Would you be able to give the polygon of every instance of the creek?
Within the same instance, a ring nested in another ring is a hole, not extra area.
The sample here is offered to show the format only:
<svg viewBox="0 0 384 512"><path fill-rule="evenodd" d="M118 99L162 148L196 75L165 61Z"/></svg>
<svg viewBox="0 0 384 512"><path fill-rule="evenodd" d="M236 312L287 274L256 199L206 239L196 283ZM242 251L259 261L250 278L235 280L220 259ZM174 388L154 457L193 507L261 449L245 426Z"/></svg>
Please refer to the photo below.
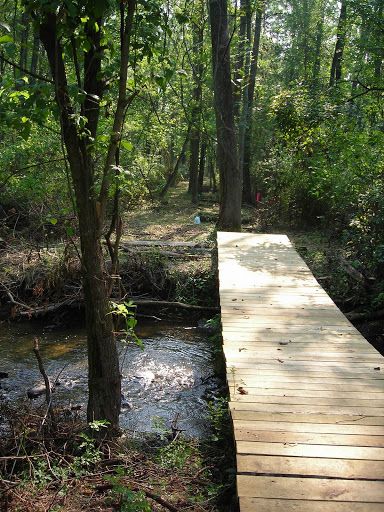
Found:
<svg viewBox="0 0 384 512"><path fill-rule="evenodd" d="M122 411L120 419L121 427L136 432L153 432L162 425L169 429L173 421L177 420L177 427L189 436L202 437L209 431L208 409L207 398L214 398L220 382L214 375L214 362L213 347L206 333L192 325L141 324L137 332L144 345L144 350L135 345L119 342L120 361L122 374ZM57 330L50 332L34 322L2 326L0 334L0 373L5 372L9 376L0 380L0 400L28 401L27 390L42 381L32 349L34 337L39 338L41 356L51 381L59 380L54 393L54 404L69 410L79 409L81 414L86 411L87 389L87 361L85 328L79 327L69 330ZM43 402L45 396L40 396L34 402Z"/></svg>

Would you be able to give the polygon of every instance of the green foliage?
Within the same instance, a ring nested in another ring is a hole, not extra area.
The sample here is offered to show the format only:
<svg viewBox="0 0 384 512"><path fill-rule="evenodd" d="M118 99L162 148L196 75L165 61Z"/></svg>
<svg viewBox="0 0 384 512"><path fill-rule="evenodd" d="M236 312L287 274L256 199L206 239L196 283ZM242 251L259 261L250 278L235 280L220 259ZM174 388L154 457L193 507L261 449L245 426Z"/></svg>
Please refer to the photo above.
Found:
<svg viewBox="0 0 384 512"><path fill-rule="evenodd" d="M122 318L125 324L124 333L126 337L125 341L132 341L142 349L144 349L143 343L137 336L134 330L137 324L137 321L135 317L136 313L136 307L132 301L122 303L118 303L111 301L110 305L111 309L111 314L116 315L117 318Z"/></svg>
<svg viewBox="0 0 384 512"><path fill-rule="evenodd" d="M194 447L191 441L179 436L177 438L167 445L163 447L158 450L157 459L158 462L162 467L171 469L178 468L184 468L186 465L191 463L191 459L197 454L196 447Z"/></svg>
<svg viewBox="0 0 384 512"><path fill-rule="evenodd" d="M229 412L228 407L228 399L224 397L220 397L210 401L208 403L209 418L213 433L211 437L211 440L216 442L225 440L228 435L228 427L230 424Z"/></svg>

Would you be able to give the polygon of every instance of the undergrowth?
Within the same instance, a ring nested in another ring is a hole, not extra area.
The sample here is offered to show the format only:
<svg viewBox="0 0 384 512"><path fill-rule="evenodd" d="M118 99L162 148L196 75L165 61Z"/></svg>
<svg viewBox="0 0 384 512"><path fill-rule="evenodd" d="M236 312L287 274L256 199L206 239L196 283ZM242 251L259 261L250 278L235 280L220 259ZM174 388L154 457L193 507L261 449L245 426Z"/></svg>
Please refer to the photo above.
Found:
<svg viewBox="0 0 384 512"><path fill-rule="evenodd" d="M223 419L226 404L217 401L217 406L212 406L211 417L217 437L200 441L185 438L179 433L162 428L162 433L138 437L126 433L112 440L102 439L104 422L82 423L76 413L55 411L55 424L43 421L44 410L28 407L24 408L2 405L0 413L3 419L3 435L0 442L0 507L3 512L14 512L31 509L37 512L50 511L74 512L81 511L108 511L143 512L167 510L173 512L184 510L213 512L227 509L224 505L232 491L234 471L226 470L228 462L224 449L226 441L219 432L219 420Z"/></svg>

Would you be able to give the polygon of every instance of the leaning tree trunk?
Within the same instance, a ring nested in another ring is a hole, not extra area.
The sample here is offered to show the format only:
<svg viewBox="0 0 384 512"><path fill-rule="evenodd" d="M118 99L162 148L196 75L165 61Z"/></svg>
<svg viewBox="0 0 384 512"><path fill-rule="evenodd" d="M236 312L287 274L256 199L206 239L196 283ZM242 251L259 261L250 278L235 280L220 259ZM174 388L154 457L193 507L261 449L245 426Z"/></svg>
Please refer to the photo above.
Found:
<svg viewBox="0 0 384 512"><path fill-rule="evenodd" d="M209 0L210 16L214 91L217 139L217 160L220 176L220 208L218 224L218 228L227 231L241 231L241 224L242 175L238 165L236 137L234 118L234 104L232 88L230 64L230 51L228 33L227 0Z"/></svg>

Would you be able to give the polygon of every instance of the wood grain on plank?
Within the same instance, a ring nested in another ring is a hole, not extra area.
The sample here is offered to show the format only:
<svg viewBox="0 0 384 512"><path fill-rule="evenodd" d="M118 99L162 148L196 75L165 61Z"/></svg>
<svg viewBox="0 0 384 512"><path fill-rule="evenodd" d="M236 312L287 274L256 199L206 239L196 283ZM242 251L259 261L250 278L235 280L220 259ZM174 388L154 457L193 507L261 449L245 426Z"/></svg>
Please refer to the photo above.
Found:
<svg viewBox="0 0 384 512"><path fill-rule="evenodd" d="M340 446L373 447L377 447L384 448L384 435L363 435L327 433L326 434L298 432L289 432L275 431L271 432L265 431L258 431L251 429L238 428L235 422L235 427L234 431L236 440L241 441L252 441L256 442L281 443L320 444Z"/></svg>
<svg viewBox="0 0 384 512"><path fill-rule="evenodd" d="M259 476L239 475L237 480L238 496L271 498L286 499L299 499L360 502L363 501L369 503L384 503L384 481L370 481L306 478L280 477Z"/></svg>
<svg viewBox="0 0 384 512"><path fill-rule="evenodd" d="M384 461L384 448L370 447L339 446L315 444L302 444L296 443L288 444L283 442L279 443L258 442L248 441L236 441L237 453L248 454L273 455L278 455L304 457L310 457L344 459L379 460Z"/></svg>
<svg viewBox="0 0 384 512"><path fill-rule="evenodd" d="M361 479L382 480L384 473L384 461L360 460L351 460L324 458L292 457L282 456L249 455L245 455L237 454L237 472L242 473L269 474L278 475L302 475L306 476L335 478L352 479Z"/></svg>
<svg viewBox="0 0 384 512"><path fill-rule="evenodd" d="M383 512L383 503L346 502L324 501L320 501L276 499L255 498L241 497L239 501L241 512Z"/></svg>
<svg viewBox="0 0 384 512"><path fill-rule="evenodd" d="M314 413L310 414L298 411L294 412L290 411L286 412L267 412L262 410L260 411L248 411L232 409L231 414L233 420L241 420L252 421L252 420L303 423L319 424L330 423L341 425L359 425L384 426L384 417L380 416L357 414L341 414L337 411L329 413Z"/></svg>

